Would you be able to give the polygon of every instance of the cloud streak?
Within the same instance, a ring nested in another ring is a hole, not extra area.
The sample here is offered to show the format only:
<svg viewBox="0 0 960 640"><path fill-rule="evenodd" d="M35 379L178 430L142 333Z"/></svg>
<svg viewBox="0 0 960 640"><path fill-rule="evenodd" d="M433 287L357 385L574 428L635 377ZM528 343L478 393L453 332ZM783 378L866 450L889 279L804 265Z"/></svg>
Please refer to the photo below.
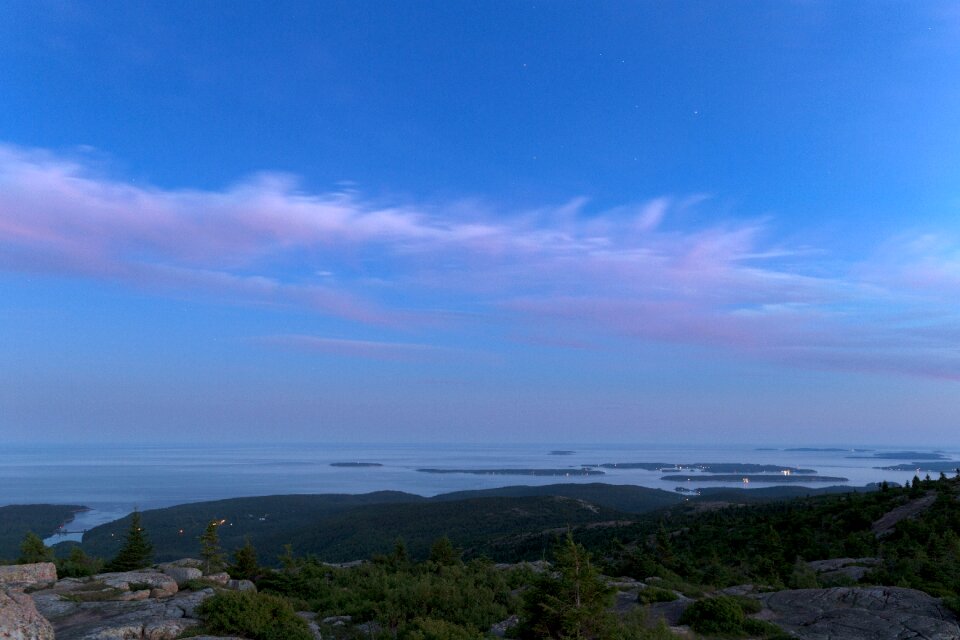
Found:
<svg viewBox="0 0 960 640"><path fill-rule="evenodd" d="M700 345L796 366L957 379L960 375L960 313L942 300L945 292L960 293L960 255L947 237L927 234L895 238L866 260L819 262L820 254L773 241L769 220L731 220L695 227L674 222L692 208L706 206L703 196L662 197L603 211L591 211L586 197L532 210L500 211L469 202L382 205L350 192L309 193L290 176L262 174L222 190L179 190L142 186L97 173L85 163L42 151L0 145L0 270L65 275L160 292L195 292L233 302L290 306L376 328L414 329L443 324L461 331L468 343L469 322L458 327L458 314L484 314L507 326L504 332L542 344L591 344L596 333L632 340ZM302 336L269 338L286 346L366 357L401 358L439 348L415 343L339 340Z"/></svg>

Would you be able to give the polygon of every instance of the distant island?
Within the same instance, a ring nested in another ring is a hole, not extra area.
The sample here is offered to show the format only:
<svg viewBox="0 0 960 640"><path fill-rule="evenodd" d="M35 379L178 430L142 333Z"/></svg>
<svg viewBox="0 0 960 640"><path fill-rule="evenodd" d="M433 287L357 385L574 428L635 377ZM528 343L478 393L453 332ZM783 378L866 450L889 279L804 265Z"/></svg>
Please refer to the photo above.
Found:
<svg viewBox="0 0 960 640"><path fill-rule="evenodd" d="M540 476L585 476L606 475L603 471L587 468L547 469L511 469L507 468L499 469L450 469L428 468L419 468L417 472L439 474L461 474L484 475L517 475Z"/></svg>
<svg viewBox="0 0 960 640"><path fill-rule="evenodd" d="M563 456L572 455L577 452L570 450L554 450L549 452L549 455L558 456Z"/></svg>
<svg viewBox="0 0 960 640"><path fill-rule="evenodd" d="M846 456L850 459L879 459L902 460L947 460L949 457L941 453L931 452L900 451L898 452L878 452L871 456Z"/></svg>
<svg viewBox="0 0 960 640"><path fill-rule="evenodd" d="M384 464L373 462L334 462L329 465L335 467L350 467L354 468L359 467L382 467Z"/></svg>
<svg viewBox="0 0 960 640"><path fill-rule="evenodd" d="M938 472L951 472L960 469L960 461L914 461L914 462L888 466L873 467L877 469L893 471L915 471Z"/></svg>
<svg viewBox="0 0 960 640"><path fill-rule="evenodd" d="M723 473L778 473L801 474L816 474L817 470L778 465L745 463L696 463L690 464L677 465L676 470L693 469L712 474ZM671 471L674 469L668 470L663 471Z"/></svg>
<svg viewBox="0 0 960 640"><path fill-rule="evenodd" d="M613 469L617 468L622 469L640 469L658 471L665 469L674 469L677 465L672 463L654 462L633 462L631 463L607 463L596 465L589 465L602 468Z"/></svg>
<svg viewBox="0 0 960 640"><path fill-rule="evenodd" d="M700 483L707 482L734 482L757 483L768 483L775 484L804 482L829 483L848 482L849 478L828 476L810 475L757 474L694 474L688 475L676 474L662 476L663 480Z"/></svg>
<svg viewBox="0 0 960 640"><path fill-rule="evenodd" d="M746 463L681 463L645 462L628 462L626 463L607 463L596 465L584 465L587 466L608 469L639 469L668 472L676 472L686 470L695 470L707 473L781 473L788 472L792 474L816 474L817 470L778 465Z"/></svg>

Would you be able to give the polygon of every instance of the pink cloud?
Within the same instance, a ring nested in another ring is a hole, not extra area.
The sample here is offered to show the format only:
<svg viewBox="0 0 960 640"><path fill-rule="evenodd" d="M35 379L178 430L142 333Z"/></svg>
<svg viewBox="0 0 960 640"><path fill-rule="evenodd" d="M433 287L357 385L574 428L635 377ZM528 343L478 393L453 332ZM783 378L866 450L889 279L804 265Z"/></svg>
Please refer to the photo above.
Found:
<svg viewBox="0 0 960 640"><path fill-rule="evenodd" d="M673 222L686 209L705 206L704 196L663 197L589 214L587 198L579 197L558 205L512 212L475 202L388 205L367 201L354 192L306 192L289 176L265 173L221 190L158 189L104 176L79 162L40 151L0 145L0 269L103 280L152 291L196 292L231 302L288 306L369 325L408 329L440 325L466 333L478 324L471 313L507 325L505 335L531 335L564 349L594 343L589 337L565 333L570 327L634 340L705 345L798 366L881 371L949 378L960 371L955 357L960 314L943 296L960 292L960 255L949 240L929 233L897 238L860 263L818 262L819 254L807 248L795 250L770 240L772 228L767 220L730 221L690 229ZM322 350L393 357L413 352L418 345L284 338Z"/></svg>
<svg viewBox="0 0 960 640"><path fill-rule="evenodd" d="M288 334L262 337L257 340L264 344L298 350L304 350L338 356L359 357L380 360L399 360L403 361L429 359L446 356L452 356L455 351L429 344L343 339L308 335Z"/></svg>

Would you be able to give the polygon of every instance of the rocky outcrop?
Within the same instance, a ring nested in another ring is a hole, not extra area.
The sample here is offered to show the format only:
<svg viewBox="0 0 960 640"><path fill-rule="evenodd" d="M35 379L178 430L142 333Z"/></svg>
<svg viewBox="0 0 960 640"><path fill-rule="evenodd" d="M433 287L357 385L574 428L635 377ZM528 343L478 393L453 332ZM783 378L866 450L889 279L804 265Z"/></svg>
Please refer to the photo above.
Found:
<svg viewBox="0 0 960 640"><path fill-rule="evenodd" d="M12 590L8 591L0 590L0 638L7 640L54 640L54 628L44 617L39 614L30 596L18 590Z"/></svg>
<svg viewBox="0 0 960 640"><path fill-rule="evenodd" d="M244 580L230 580L227 574L203 575L200 569L192 565L194 561L187 560L151 569L128 572L106 573L83 579L68 578L58 581L54 572L52 584L48 580L52 566L2 567L4 575L14 583L34 587L29 596L21 591L0 591L0 638L20 640L53 640L55 631L57 640L173 640L198 624L197 609L204 600L215 593L214 588L180 591L178 578L186 583L195 578L204 578L211 582L240 590L256 590L252 582Z"/></svg>
<svg viewBox="0 0 960 640"><path fill-rule="evenodd" d="M915 638L919 640L955 640L960 637L960 626L956 617L938 599L916 590L892 587L849 588L839 587L830 589L806 589L775 592L759 595L765 609L759 616L782 627L799 638L807 640L900 640L906 638Z"/></svg>
<svg viewBox="0 0 960 640"><path fill-rule="evenodd" d="M14 565L0 566L0 588L10 589L15 588L23 589L30 587L51 585L57 581L57 574L55 564L49 563L41 563Z"/></svg>
<svg viewBox="0 0 960 640"><path fill-rule="evenodd" d="M161 565L160 570L176 582L178 586L184 586L189 582L193 580L199 579L204 575L200 569L187 566Z"/></svg>
<svg viewBox="0 0 960 640"><path fill-rule="evenodd" d="M936 499L936 493L932 491L921 497L910 501L889 511L871 525L871 530L877 538L881 538L893 532L897 524L901 521L908 518L914 518L928 509L932 506Z"/></svg>
<svg viewBox="0 0 960 640"><path fill-rule="evenodd" d="M808 562L807 564L817 575L821 586L838 586L859 582L872 568L882 564L878 558L865 557L863 558L838 558Z"/></svg>

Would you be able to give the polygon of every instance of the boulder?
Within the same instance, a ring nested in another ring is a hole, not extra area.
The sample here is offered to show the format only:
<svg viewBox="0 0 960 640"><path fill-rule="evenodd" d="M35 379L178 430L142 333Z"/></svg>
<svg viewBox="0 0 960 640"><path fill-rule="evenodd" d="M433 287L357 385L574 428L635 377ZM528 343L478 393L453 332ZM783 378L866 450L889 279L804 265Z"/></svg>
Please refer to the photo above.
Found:
<svg viewBox="0 0 960 640"><path fill-rule="evenodd" d="M295 614L305 621L314 640L322 640L322 634L316 621L317 615L315 612L299 611Z"/></svg>
<svg viewBox="0 0 960 640"><path fill-rule="evenodd" d="M189 568L202 569L205 564L202 560L191 558L182 559L158 565L161 570L167 567L185 567Z"/></svg>
<svg viewBox="0 0 960 640"><path fill-rule="evenodd" d="M181 617L196 618L196 610L203 601L215 594L213 588L207 588L200 591L192 592L182 592L177 594L167 602L167 617L180 617L173 614L178 609Z"/></svg>
<svg viewBox="0 0 960 640"><path fill-rule="evenodd" d="M180 637L185 631L198 624L200 621L189 619L169 619L153 622L149 622L143 625L143 640L171 640Z"/></svg>
<svg viewBox="0 0 960 640"><path fill-rule="evenodd" d="M800 638L807 640L868 640L898 640L904 638L922 638L926 640L955 640L960 637L960 624L954 614L938 599L916 590L892 587L850 588L839 587L828 589L805 589L774 592L759 596L765 608L759 616L778 625Z"/></svg>
<svg viewBox="0 0 960 640"><path fill-rule="evenodd" d="M168 565L161 566L160 570L175 581L178 586L183 586L190 581L201 578L203 574L201 570L197 568L185 566Z"/></svg>
<svg viewBox="0 0 960 640"><path fill-rule="evenodd" d="M226 584L227 588L238 591L251 591L256 592L257 588L253 582L249 580L241 580L231 579Z"/></svg>
<svg viewBox="0 0 960 640"><path fill-rule="evenodd" d="M178 586L176 581L166 574L150 570L99 574L93 578L109 586L122 590L159 589L173 594L178 592Z"/></svg>
<svg viewBox="0 0 960 640"><path fill-rule="evenodd" d="M499 622L492 625L488 631L488 635L500 638L506 637L507 632L514 628L519 623L519 619L517 615L511 615L511 616Z"/></svg>
<svg viewBox="0 0 960 640"><path fill-rule="evenodd" d="M0 587L21 589L29 587L46 586L56 583L57 579L56 566L52 563L35 563L33 564L10 565L0 566Z"/></svg>
<svg viewBox="0 0 960 640"><path fill-rule="evenodd" d="M231 579L228 573L224 572L219 572L217 573L207 574L203 576L205 579L225 587Z"/></svg>
<svg viewBox="0 0 960 640"><path fill-rule="evenodd" d="M12 640L54 640L54 627L37 610L31 597L21 591L13 590L8 591L0 590L0 638Z"/></svg>
<svg viewBox="0 0 960 640"><path fill-rule="evenodd" d="M691 598L682 597L677 600L669 602L657 602L647 605L647 612L648 620L656 622L662 619L671 627L679 625L679 621L685 611L694 602Z"/></svg>

